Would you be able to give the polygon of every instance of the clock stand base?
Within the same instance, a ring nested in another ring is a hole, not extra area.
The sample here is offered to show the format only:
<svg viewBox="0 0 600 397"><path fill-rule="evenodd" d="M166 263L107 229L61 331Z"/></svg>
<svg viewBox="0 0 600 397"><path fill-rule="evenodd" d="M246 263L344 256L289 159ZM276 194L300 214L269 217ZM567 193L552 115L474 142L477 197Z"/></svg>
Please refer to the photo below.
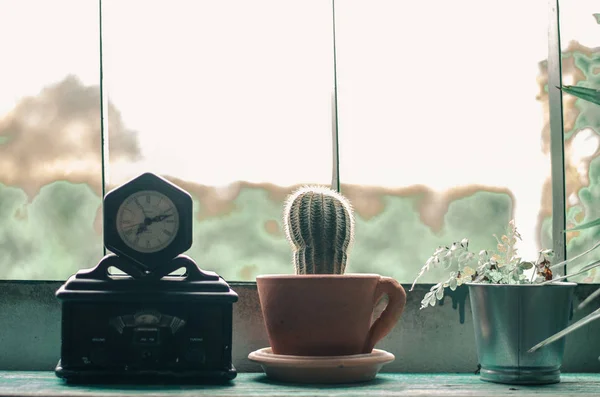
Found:
<svg viewBox="0 0 600 397"><path fill-rule="evenodd" d="M55 372L57 376L73 383L208 383L229 381L237 376L232 362L232 320L233 304L239 297L217 273L201 270L191 258L182 254L150 271L141 270L113 253L104 257L95 268L82 270L69 278L55 293L62 305L61 358ZM127 273L115 275L108 273L111 266ZM182 275L171 275L180 268L186 269Z"/></svg>

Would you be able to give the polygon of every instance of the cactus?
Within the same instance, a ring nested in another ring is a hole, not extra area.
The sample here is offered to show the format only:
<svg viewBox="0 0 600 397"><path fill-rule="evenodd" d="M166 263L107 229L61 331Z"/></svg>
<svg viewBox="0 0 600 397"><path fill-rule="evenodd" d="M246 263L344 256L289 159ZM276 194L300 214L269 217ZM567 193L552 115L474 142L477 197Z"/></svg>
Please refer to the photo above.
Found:
<svg viewBox="0 0 600 397"><path fill-rule="evenodd" d="M348 259L348 252L354 238L354 219L350 202L338 192L325 187L311 186L300 188L287 198L284 211L284 225L287 238L293 249L293 260L296 274L344 274Z"/></svg>

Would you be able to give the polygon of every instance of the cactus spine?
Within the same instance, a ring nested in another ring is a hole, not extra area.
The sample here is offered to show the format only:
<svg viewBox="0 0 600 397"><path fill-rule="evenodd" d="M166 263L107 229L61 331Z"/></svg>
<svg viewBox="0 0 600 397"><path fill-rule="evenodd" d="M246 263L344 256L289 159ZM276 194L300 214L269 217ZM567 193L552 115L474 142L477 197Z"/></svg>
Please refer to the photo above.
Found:
<svg viewBox="0 0 600 397"><path fill-rule="evenodd" d="M300 188L287 198L284 211L284 225L287 238L293 249L293 260L296 274L344 274L348 259L348 252L354 238L354 219L351 205L345 197L335 191L325 187L311 187Z"/></svg>

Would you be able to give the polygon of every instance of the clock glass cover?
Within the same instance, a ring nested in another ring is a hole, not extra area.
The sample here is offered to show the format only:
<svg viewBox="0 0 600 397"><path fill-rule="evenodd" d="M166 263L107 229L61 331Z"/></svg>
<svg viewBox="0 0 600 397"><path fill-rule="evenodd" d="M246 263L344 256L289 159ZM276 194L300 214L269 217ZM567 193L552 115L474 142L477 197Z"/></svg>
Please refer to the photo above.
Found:
<svg viewBox="0 0 600 397"><path fill-rule="evenodd" d="M146 190L135 193L126 198L120 206L117 213L116 226L117 231L122 240L131 248L141 253L151 253L159 251L168 246L175 239L179 226L179 214L176 206L167 196L157 191Z"/></svg>

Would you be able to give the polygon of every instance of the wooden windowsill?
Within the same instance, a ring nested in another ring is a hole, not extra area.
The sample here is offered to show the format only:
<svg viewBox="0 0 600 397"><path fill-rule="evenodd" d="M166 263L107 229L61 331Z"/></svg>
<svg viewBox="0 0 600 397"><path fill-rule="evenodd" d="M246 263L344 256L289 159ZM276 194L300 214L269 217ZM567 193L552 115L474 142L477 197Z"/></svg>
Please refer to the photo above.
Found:
<svg viewBox="0 0 600 397"><path fill-rule="evenodd" d="M83 396L142 396L146 397L173 396L187 397L192 396L263 396L267 397L284 396L417 396L442 396L446 397L455 396L511 396L534 395L557 396L600 396L600 374L562 374L562 383L543 386L518 386L487 383L482 381L475 374L419 374L387 373L379 374L376 380L368 383L349 385L327 386L303 386L284 384L270 381L261 373L242 373L228 385L145 386L129 385L107 386L68 386L51 372L0 371L0 396L44 396L48 397Z"/></svg>

